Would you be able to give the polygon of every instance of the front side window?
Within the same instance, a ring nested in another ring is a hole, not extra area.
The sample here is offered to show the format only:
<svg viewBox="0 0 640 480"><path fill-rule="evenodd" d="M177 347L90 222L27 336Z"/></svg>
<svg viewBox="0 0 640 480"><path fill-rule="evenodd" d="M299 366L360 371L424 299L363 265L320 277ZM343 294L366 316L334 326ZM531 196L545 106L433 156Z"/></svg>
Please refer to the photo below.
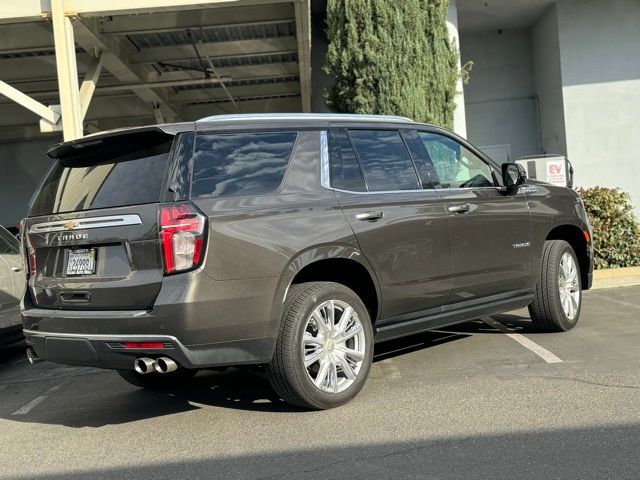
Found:
<svg viewBox="0 0 640 480"><path fill-rule="evenodd" d="M192 197L244 195L258 195L272 193L280 186L297 138L297 132L270 132L260 133L208 134L198 136L196 140L191 193Z"/></svg>
<svg viewBox="0 0 640 480"><path fill-rule="evenodd" d="M406 146L399 132L392 130L350 130L349 134L361 163L364 174L369 191L390 191L419 189L420 187L414 165Z"/></svg>
<svg viewBox="0 0 640 480"><path fill-rule="evenodd" d="M464 146L454 140L439 134L424 132L419 132L419 136L426 149L437 174L442 188L466 188L489 187L495 186L491 167L479 157Z"/></svg>

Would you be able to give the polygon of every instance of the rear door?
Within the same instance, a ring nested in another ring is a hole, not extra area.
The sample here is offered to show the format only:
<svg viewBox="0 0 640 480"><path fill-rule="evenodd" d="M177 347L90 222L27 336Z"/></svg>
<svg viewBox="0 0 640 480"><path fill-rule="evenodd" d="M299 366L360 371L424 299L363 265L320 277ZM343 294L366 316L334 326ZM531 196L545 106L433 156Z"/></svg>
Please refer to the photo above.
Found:
<svg viewBox="0 0 640 480"><path fill-rule="evenodd" d="M525 197L522 193L508 194L501 189L498 181L499 173L497 167L483 158L469 145L441 131L420 131L417 136L426 149L431 166L439 180L438 190L443 199L450 225L454 283L450 303L481 301L483 297L514 292L524 289L531 277L531 217Z"/></svg>
<svg viewBox="0 0 640 480"><path fill-rule="evenodd" d="M163 265L159 245L158 222L158 205L164 196L170 154L174 137L158 130L151 132L128 133L85 144L60 155L33 201L25 226L27 253L29 260L29 289L33 303L39 307L63 309L144 309L151 308L160 289L163 276Z"/></svg>
<svg viewBox="0 0 640 480"><path fill-rule="evenodd" d="M383 318L390 322L395 317L439 308L446 300L452 287L448 220L439 197L426 174L420 171L423 165L414 162L416 147L410 132L395 129L335 128L330 131L331 171L331 184L364 254L375 269L381 289Z"/></svg>

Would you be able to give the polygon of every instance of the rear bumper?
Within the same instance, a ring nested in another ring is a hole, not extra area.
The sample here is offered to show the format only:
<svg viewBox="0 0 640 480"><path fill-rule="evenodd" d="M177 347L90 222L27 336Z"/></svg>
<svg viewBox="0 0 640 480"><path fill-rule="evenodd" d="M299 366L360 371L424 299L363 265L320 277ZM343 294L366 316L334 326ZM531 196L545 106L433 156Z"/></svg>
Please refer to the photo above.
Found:
<svg viewBox="0 0 640 480"><path fill-rule="evenodd" d="M166 277L152 310L61 310L37 307L32 301L28 290L22 301L22 323L27 340L42 359L60 363L116 369L132 369L134 358L142 356L168 356L186 368L202 368L233 365L268 363L272 358L279 327L280 307L274 300L278 279L271 278L244 280L214 281L200 271ZM124 342L164 342L166 348L137 350L117 347Z"/></svg>
<svg viewBox="0 0 640 480"><path fill-rule="evenodd" d="M185 347L176 337L165 335L110 335L102 334L96 335L55 333L27 330L23 330L28 345L32 346L38 356L44 360L71 365L88 366L111 369L131 369L136 358L144 356L154 357L165 356L172 358L183 367L192 369L234 365L267 363L270 359L275 345L275 338L259 338ZM159 342L165 345L160 349L124 349L124 342Z"/></svg>

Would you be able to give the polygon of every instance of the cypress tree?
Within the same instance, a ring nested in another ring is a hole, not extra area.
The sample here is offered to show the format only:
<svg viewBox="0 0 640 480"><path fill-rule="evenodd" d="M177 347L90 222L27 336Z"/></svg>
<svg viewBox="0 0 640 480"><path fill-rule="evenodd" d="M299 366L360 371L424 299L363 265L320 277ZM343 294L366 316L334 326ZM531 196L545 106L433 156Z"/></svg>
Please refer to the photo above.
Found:
<svg viewBox="0 0 640 480"><path fill-rule="evenodd" d="M455 106L456 84L460 74L458 67L458 52L449 39L446 23L448 0L327 0L327 34L329 42L325 70L334 80L326 95L327 106L334 111L344 113L389 114L408 116L414 120L452 128Z"/></svg>

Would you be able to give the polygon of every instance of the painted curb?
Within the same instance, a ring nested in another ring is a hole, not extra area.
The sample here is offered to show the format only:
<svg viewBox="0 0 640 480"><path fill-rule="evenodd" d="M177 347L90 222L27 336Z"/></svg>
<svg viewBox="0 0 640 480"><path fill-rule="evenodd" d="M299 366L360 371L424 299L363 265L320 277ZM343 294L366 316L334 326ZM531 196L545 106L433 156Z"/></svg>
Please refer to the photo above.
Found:
<svg viewBox="0 0 640 480"><path fill-rule="evenodd" d="M640 285L640 267L627 267L623 268L619 268L598 270L594 270L593 281L593 289L598 289L619 287Z"/></svg>

